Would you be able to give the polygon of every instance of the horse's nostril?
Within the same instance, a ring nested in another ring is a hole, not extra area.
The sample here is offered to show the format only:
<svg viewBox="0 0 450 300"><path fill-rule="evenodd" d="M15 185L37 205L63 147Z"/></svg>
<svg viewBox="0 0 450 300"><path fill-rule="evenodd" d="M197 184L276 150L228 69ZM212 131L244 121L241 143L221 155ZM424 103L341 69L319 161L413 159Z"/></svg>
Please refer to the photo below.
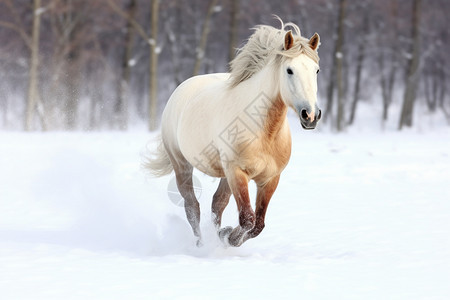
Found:
<svg viewBox="0 0 450 300"><path fill-rule="evenodd" d="M301 112L301 118L305 120L309 119L307 118L309 117L306 109L302 109Z"/></svg>
<svg viewBox="0 0 450 300"><path fill-rule="evenodd" d="M321 111L320 108L317 116L317 120L320 120L321 118Z"/></svg>

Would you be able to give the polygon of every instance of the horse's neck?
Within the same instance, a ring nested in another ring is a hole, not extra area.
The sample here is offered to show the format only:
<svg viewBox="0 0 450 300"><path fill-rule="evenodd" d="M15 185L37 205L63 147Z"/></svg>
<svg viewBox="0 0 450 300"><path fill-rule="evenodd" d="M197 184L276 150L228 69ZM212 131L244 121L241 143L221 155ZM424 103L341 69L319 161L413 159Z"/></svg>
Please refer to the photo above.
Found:
<svg viewBox="0 0 450 300"><path fill-rule="evenodd" d="M248 84L245 88L247 89L247 93L252 94L256 97L262 93L267 97L274 101L277 98L279 89L278 76L277 72L274 68L272 64L268 65L248 79Z"/></svg>
<svg viewBox="0 0 450 300"><path fill-rule="evenodd" d="M287 109L288 109L286 105L279 94L278 94L272 103L272 106L269 108L265 124L264 125L264 131L267 138L271 140L276 137L282 128L286 119L287 113Z"/></svg>
<svg viewBox="0 0 450 300"><path fill-rule="evenodd" d="M269 65L241 84L242 92L246 95L245 99L240 99L248 103L245 107L254 106L259 112L264 111L265 120L259 125L267 138L271 139L275 137L281 129L285 121L287 113L287 107L279 92L278 73L277 75L278 70L274 70L273 66Z"/></svg>

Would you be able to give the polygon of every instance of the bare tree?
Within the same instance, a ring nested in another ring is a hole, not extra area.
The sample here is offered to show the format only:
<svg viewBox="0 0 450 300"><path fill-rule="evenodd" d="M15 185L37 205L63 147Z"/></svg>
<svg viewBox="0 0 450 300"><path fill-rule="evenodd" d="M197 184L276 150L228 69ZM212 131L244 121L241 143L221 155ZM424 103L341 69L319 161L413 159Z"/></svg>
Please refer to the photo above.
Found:
<svg viewBox="0 0 450 300"><path fill-rule="evenodd" d="M333 119L334 95L336 82L336 74L337 58L336 54L337 40L337 35L333 35L334 45L334 49L332 53L331 63L329 67L329 74L326 91L326 103L324 116L323 119L326 123L329 119L331 123ZM329 19L330 24L329 28L336 28L333 18Z"/></svg>
<svg viewBox="0 0 450 300"><path fill-rule="evenodd" d="M413 123L413 114L414 104L416 97L417 87L419 75L420 53L420 22L421 0L413 0L412 19L412 37L413 41L412 45L411 54L409 60L406 80L406 84L402 107L399 125L399 130L401 130L404 126L411 127Z"/></svg>
<svg viewBox="0 0 450 300"><path fill-rule="evenodd" d="M438 67L438 62L432 60L427 63L427 69L424 73L423 79L425 92L425 98L427 106L430 112L435 112L437 108L440 101L439 100L444 91L444 84L440 84L443 80L445 72L439 65Z"/></svg>
<svg viewBox="0 0 450 300"><path fill-rule="evenodd" d="M31 42L31 52L30 63L29 78L27 102L26 117L25 122L25 129L28 131L32 130L32 128L34 113L39 98L38 83L39 50L40 29L42 9L41 4L41 0L33 0L33 22Z"/></svg>
<svg viewBox="0 0 450 300"><path fill-rule="evenodd" d="M84 107L91 107L83 105L85 101L93 101L99 97L90 97L82 98L85 92L90 91L90 84L95 73L102 72L107 64L99 45L99 37L90 25L93 19L90 10L95 8L95 1L88 9L81 0L50 0L48 4L48 12L45 19L43 34L43 46L46 50L43 60L46 65L42 71L46 79L41 86L50 128L64 128L68 130L72 130L91 127L85 117L91 114L88 110L84 111ZM101 84L97 81L94 94L101 94ZM98 19L103 17L97 14ZM83 121L87 122L81 127Z"/></svg>
<svg viewBox="0 0 450 300"><path fill-rule="evenodd" d="M362 36L359 40L358 51L356 62L357 66L356 65L355 83L352 104L351 103L350 117L348 123L349 125L353 124L356 112L357 106L360 96L360 88L361 76L363 65L365 59L367 40L367 35L369 31L369 15L368 10L367 3L364 3L365 7L364 8L363 19L362 24L363 22L363 26Z"/></svg>
<svg viewBox="0 0 450 300"><path fill-rule="evenodd" d="M6 93L0 92L0 110L2 110L3 127L5 128L7 127L8 113L8 100L5 94ZM3 85L1 85L0 90L1 91L4 89ZM2 76L4 74L0 74L1 77Z"/></svg>
<svg viewBox="0 0 450 300"><path fill-rule="evenodd" d="M210 29L210 21L211 17L213 14L216 6L217 0L211 0L209 4L208 10L203 25L200 42L196 50L196 60L194 66L193 75L197 75L199 72L201 64L204 58L206 49L208 36Z"/></svg>
<svg viewBox="0 0 450 300"><path fill-rule="evenodd" d="M158 46L158 32L159 28L158 24L159 18L159 0L152 0L151 5L151 33L149 37L142 26L134 19L130 17L130 15L125 12L112 0L108 0L108 4L116 13L125 18L142 38L147 42L150 47L149 74L150 74L149 79L148 118L148 128L152 131L157 129L157 104L158 94L157 87L158 83L157 79L158 61L158 57L161 50L160 46Z"/></svg>
<svg viewBox="0 0 450 300"><path fill-rule="evenodd" d="M387 46L385 51L381 50L378 55L378 64L380 71L380 82L382 94L382 119L384 123L388 118L389 108L392 102L394 88L398 66L398 44L397 40L398 36L398 4L396 0L392 0L390 3L390 20L389 30L383 34L379 34L380 38L385 35L390 38L390 42L387 43L379 39L379 43L388 45ZM386 54L388 57L388 63L386 66ZM386 51L390 51L387 54Z"/></svg>
<svg viewBox="0 0 450 300"><path fill-rule="evenodd" d="M337 24L335 36L335 45L332 54L332 64L330 68L330 75L327 90L327 99L326 112L324 118L324 122L332 118L334 102L334 95L337 87L337 114L335 128L339 131L343 130L344 112L344 87L343 64L343 50L344 28L346 0L339 0L339 10L337 20Z"/></svg>
<svg viewBox="0 0 450 300"><path fill-rule="evenodd" d="M80 8L82 4L81 1L64 0L65 4L68 8L67 13L63 14L66 21L70 27L67 38L67 44L68 50L64 60L65 60L65 67L67 74L64 78L64 84L66 88L66 101L65 105L66 117L66 123L67 129L72 130L76 128L78 121L78 110L81 93L81 77L82 65L80 61L81 57L81 48L83 41L84 11Z"/></svg>
<svg viewBox="0 0 450 300"><path fill-rule="evenodd" d="M150 91L149 96L149 129L152 131L157 129L157 79L158 59L158 55L161 49L157 47L158 27L159 5L159 0L152 0L151 17L151 31L150 54L150 80L149 87Z"/></svg>
<svg viewBox="0 0 450 300"><path fill-rule="evenodd" d="M0 10L3 12L7 11L9 15L13 17L13 21L0 20L0 26L5 29L7 29L17 34L17 35L26 46L29 51L30 65L31 67L32 55L32 51L33 43L32 38L27 32L24 28L25 26L22 21L20 16L11 1L2 1L5 3L0 3L8 8ZM28 69L28 75L27 79L28 83L28 93L25 99L26 107L23 120L23 125L25 130L31 130L31 123L34 116L37 98L32 98L31 102L28 95L30 90L38 91L37 87L35 88L33 87L37 86L37 81L35 76L31 76L34 74L37 76L38 65L36 65L36 61L34 61L36 69L32 75L31 68ZM4 119L6 122L7 114L7 100L4 93L1 98L4 98ZM30 126L28 126L28 117L30 117ZM30 111L28 111L28 106L30 106ZM33 3L33 9L35 4ZM37 54L38 56L39 52L38 50ZM31 79L34 77L33 81ZM39 30L36 32L39 33ZM36 40L39 42L39 39ZM2 76L3 78L6 76Z"/></svg>
<svg viewBox="0 0 450 300"><path fill-rule="evenodd" d="M439 77L440 81L439 86L440 84L440 91L437 96L438 100L438 106L444 114L449 125L450 125L450 100L447 96L446 98L447 92L447 86L446 84L447 80L447 76L445 71L444 68L439 69L441 70Z"/></svg>
<svg viewBox="0 0 450 300"><path fill-rule="evenodd" d="M127 20L124 47L122 57L122 66L121 75L119 79L120 81L117 87L116 103L115 104L114 111L119 124L119 128L126 131L128 124L128 89L131 73L131 66L134 62L132 60L132 51L134 40L134 29L132 24L130 20L134 20L137 8L137 4L136 0L130 0L126 8L128 16Z"/></svg>
<svg viewBox="0 0 450 300"><path fill-rule="evenodd" d="M230 7L230 21L229 40L228 61L230 61L231 62L235 56L237 44L238 42L238 32L239 10L239 0L231 0Z"/></svg>
<svg viewBox="0 0 450 300"><path fill-rule="evenodd" d="M165 29L167 34L167 39L169 43L169 48L171 52L171 58L173 69L174 77L174 81L177 86L182 83L184 79L182 73L182 56L183 50L186 46L185 40L186 40L183 29L184 29L183 24L184 17L183 5L184 1L180 0L173 0L174 12L166 18L167 20Z"/></svg>
<svg viewBox="0 0 450 300"><path fill-rule="evenodd" d="M340 0L339 9L339 16L338 20L337 37L335 54L336 60L336 75L338 100L337 107L337 120L336 127L337 131L342 131L344 126L344 98L343 75L343 49L344 29L344 25L346 4L346 0Z"/></svg>

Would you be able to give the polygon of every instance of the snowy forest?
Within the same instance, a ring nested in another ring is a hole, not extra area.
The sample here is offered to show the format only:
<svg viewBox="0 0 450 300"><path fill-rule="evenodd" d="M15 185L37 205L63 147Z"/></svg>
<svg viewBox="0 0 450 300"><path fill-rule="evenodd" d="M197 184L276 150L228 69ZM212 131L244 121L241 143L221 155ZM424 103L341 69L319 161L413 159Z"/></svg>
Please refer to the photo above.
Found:
<svg viewBox="0 0 450 300"><path fill-rule="evenodd" d="M363 105L370 110L381 128L390 121L394 130L410 127L423 116L440 116L443 126L450 124L450 99L446 86L449 81L450 60L446 50L450 48L448 15L450 2L446 0L360 0L285 0L281 1L239 0L90 0L0 0L0 129L34 131L69 130L125 130L139 126L154 130L158 128L160 115L171 93L182 81L196 74L228 71L228 63L252 32L251 28L259 24L279 25L272 15L278 15L286 22L294 22L300 26L303 36L309 37L316 32L320 34L321 42L319 50L321 71L318 78L319 98L325 116L321 126L336 131L342 131L365 120L358 117Z"/></svg>

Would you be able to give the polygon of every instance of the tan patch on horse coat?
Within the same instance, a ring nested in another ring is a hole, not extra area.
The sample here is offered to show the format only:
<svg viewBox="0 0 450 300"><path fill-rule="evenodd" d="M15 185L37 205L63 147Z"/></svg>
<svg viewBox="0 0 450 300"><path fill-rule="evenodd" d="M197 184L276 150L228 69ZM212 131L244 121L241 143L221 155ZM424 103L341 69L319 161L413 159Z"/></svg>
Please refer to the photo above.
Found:
<svg viewBox="0 0 450 300"><path fill-rule="evenodd" d="M291 152L291 137L289 128L286 117L288 108L279 95L272 103L268 111L266 121L258 139L249 145L239 151L242 155L240 162L241 167L245 168L245 172L258 184L264 184L274 177L279 175L289 161Z"/></svg>

